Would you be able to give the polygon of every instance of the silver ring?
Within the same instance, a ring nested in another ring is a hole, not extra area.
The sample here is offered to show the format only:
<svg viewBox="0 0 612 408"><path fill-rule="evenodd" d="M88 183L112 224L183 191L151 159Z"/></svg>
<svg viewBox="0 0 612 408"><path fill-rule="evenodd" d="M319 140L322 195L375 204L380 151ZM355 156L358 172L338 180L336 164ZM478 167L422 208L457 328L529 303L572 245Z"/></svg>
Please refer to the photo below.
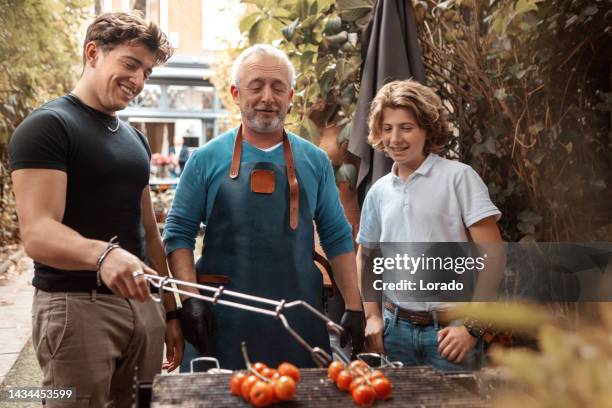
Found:
<svg viewBox="0 0 612 408"><path fill-rule="evenodd" d="M143 276L144 274L145 273L141 270L135 270L137 271L133 271L132 274L133 277L136 278L140 276Z"/></svg>

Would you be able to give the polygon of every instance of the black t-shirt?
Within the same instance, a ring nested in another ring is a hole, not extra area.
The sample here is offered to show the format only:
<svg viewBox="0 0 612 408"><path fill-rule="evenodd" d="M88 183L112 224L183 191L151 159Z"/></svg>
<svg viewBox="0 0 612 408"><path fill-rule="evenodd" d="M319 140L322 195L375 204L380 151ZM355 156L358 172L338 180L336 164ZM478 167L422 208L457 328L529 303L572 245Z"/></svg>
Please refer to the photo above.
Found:
<svg viewBox="0 0 612 408"><path fill-rule="evenodd" d="M150 167L150 152L145 136L129 125L121 122L117 131L113 133L118 124L117 119L89 107L72 95L67 95L49 102L33 112L17 127L10 141L9 152L11 171L21 169L55 169L67 172L67 189L65 210L62 223L88 238L107 241L116 235L122 248L145 260L144 234L141 215L141 193L148 183ZM95 271L75 271L61 270L36 262L33 286L46 291L86 291L97 288ZM101 291L110 292L105 286Z"/></svg>

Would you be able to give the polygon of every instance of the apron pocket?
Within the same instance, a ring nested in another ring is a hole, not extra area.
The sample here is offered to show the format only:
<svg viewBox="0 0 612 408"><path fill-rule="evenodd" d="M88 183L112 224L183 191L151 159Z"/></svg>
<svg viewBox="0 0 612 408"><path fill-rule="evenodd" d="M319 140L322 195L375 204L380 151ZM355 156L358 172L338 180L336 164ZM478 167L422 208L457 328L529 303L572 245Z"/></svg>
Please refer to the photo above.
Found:
<svg viewBox="0 0 612 408"><path fill-rule="evenodd" d="M274 171L270 170L255 169L251 171L251 176L250 183L252 192L262 194L272 194L275 189L275 175Z"/></svg>

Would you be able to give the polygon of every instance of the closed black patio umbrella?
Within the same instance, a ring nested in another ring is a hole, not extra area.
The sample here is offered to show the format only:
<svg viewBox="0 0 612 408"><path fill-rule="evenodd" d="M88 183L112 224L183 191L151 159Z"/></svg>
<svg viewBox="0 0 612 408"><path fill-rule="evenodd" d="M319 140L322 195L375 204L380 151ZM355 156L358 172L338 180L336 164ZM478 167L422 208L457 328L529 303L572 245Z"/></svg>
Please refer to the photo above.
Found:
<svg viewBox="0 0 612 408"><path fill-rule="evenodd" d="M391 81L411 78L423 83L425 82L425 72L420 49L418 43L414 11L410 0L378 0L374 6L372 18L362 38L362 49L363 61L360 90L348 147L349 151L361 159L357 179L360 206L372 183L389 172L393 162L382 153L374 150L367 144L368 126L367 120L371 101L380 87Z"/></svg>

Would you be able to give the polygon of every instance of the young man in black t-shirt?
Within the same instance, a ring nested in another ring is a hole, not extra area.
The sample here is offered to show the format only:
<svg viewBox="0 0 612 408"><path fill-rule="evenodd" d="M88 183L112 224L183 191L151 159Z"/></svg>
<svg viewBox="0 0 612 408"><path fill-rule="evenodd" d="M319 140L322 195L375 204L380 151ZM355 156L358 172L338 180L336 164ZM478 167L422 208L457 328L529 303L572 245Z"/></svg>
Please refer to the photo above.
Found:
<svg viewBox="0 0 612 408"><path fill-rule="evenodd" d="M14 133L9 148L11 167L22 239L27 252L35 261L33 317L33 344L44 375L43 385L49 387L76 387L77 406L131 406L133 380L150 381L162 367L162 351L165 338L168 362L163 365L171 371L181 363L183 348L183 337L177 319L165 321L161 307L152 301L143 273L167 275L167 265L152 207L148 183L150 152L145 136L118 119L115 112L125 108L132 99L141 92L153 67L166 61L173 51L166 37L156 26L131 13L116 12L101 15L88 27L83 51L84 69L81 77L71 93L43 105L22 122ZM166 296L163 303L168 311L176 308L173 296ZM116 235L119 246L110 242Z"/></svg>

